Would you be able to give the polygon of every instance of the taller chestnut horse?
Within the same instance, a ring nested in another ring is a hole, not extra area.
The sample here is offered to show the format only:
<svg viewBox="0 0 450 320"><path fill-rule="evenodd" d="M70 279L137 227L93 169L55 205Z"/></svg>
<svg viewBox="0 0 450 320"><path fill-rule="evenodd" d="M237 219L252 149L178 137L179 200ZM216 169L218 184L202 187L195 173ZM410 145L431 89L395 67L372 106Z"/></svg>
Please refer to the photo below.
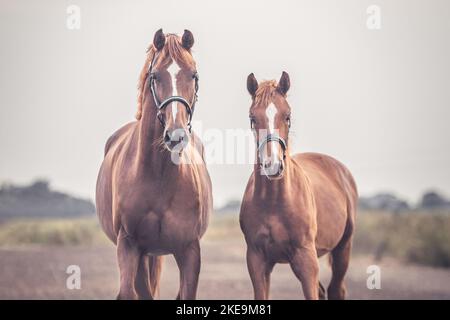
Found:
<svg viewBox="0 0 450 320"><path fill-rule="evenodd" d="M140 76L137 121L127 124L114 133L106 143L105 156L99 172L96 191L97 212L104 232L117 246L117 256L120 273L120 290L117 299L151 299L157 297L163 255L173 254L180 271L180 285L178 299L195 299L200 269L200 239L206 230L212 207L212 195L211 182L203 157L203 146L190 127L197 95L198 79L195 62L191 54L191 48L194 42L193 34L186 29L181 38L173 34L166 35L159 29L148 51L148 55Z"/></svg>
<svg viewBox="0 0 450 320"><path fill-rule="evenodd" d="M352 238L356 213L357 189L351 174L340 162L326 155L314 153L303 153L290 156L289 132L291 117L291 109L286 99L290 84L289 76L284 71L277 85L276 80L258 83L253 74L248 75L247 88L252 97L252 104L250 108L250 119L257 143L256 164L247 186L241 207L240 222L247 244L247 263L254 290L255 299L269 299L270 273L276 263L289 263L296 277L300 280L306 299L325 299L325 290L319 282L318 257L331 252L332 268L332 277L328 290L328 298L333 299L341 299L345 297L344 277L349 264Z"/></svg>

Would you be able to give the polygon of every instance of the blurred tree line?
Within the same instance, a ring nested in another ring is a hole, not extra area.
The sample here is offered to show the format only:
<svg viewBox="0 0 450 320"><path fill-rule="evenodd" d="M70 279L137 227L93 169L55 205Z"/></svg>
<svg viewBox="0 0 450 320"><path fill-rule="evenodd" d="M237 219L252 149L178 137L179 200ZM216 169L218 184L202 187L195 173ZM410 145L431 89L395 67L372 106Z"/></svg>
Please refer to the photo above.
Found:
<svg viewBox="0 0 450 320"><path fill-rule="evenodd" d="M5 183L0 186L0 219L11 218L21 218L58 217L71 217L87 215L92 215L95 211L95 207L91 200L78 198L68 194L52 190L49 181L43 179L39 179L26 186L21 186Z"/></svg>

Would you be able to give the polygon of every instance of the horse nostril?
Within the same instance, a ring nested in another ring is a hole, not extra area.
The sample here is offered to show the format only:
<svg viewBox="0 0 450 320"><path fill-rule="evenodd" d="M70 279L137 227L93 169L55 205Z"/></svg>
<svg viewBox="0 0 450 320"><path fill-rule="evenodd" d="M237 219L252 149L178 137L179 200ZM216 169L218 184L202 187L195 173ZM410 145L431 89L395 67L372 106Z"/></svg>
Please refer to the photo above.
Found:
<svg viewBox="0 0 450 320"><path fill-rule="evenodd" d="M187 132L183 129L178 129L176 130L175 130L172 136L174 140L178 141L179 142L184 142L188 140L188 136Z"/></svg>
<svg viewBox="0 0 450 320"><path fill-rule="evenodd" d="M164 136L164 140L166 143L170 142L171 138L169 131L166 131L165 135Z"/></svg>
<svg viewBox="0 0 450 320"><path fill-rule="evenodd" d="M279 161L267 160L262 163L262 166L265 174L271 176L281 175L284 169L284 165L283 161Z"/></svg>

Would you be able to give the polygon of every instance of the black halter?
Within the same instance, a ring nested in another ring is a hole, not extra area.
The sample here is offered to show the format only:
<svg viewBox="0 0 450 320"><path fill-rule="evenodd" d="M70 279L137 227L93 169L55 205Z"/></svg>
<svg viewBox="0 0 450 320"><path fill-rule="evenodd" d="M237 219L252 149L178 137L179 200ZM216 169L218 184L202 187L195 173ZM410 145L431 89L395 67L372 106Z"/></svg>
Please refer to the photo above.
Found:
<svg viewBox="0 0 450 320"><path fill-rule="evenodd" d="M188 114L188 121L187 126L190 133L191 131L191 123L195 106L198 99L198 87L199 77L197 72L194 73L193 78L195 82L195 90L193 99L190 104L184 97L178 96L171 96L162 101L158 98L155 86L155 75L152 71L154 62L156 57L156 52L155 52L148 70L147 75L149 79L152 96L154 100L155 106L157 107L158 111L157 117L163 127L165 127L165 122L161 112L171 103L174 102L179 102L183 104Z"/></svg>
<svg viewBox="0 0 450 320"><path fill-rule="evenodd" d="M264 146L268 143L272 141L275 141L279 143L283 151L283 161L286 157L286 153L287 147L286 141L283 138L276 134L268 134L265 138L265 139L258 143L257 149L258 151L258 156L261 157Z"/></svg>

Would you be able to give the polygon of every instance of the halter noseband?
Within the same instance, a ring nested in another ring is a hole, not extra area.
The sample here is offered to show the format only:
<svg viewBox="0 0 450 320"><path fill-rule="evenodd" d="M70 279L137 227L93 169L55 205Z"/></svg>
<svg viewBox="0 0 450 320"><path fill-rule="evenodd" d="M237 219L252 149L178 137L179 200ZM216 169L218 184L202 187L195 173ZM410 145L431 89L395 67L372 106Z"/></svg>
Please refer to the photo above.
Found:
<svg viewBox="0 0 450 320"><path fill-rule="evenodd" d="M283 161L286 157L286 153L287 147L286 141L283 138L276 134L268 134L264 140L261 141L263 142L258 143L259 145L257 148L258 152L258 156L261 157L263 149L268 142L274 141L279 143L283 151Z"/></svg>
<svg viewBox="0 0 450 320"><path fill-rule="evenodd" d="M148 70L147 73L150 83L150 87L153 99L156 107L158 111L157 117L163 127L165 127L165 122L162 115L162 111L172 102L178 102L182 103L186 110L188 114L188 121L187 126L190 133L191 131L191 123L195 106L198 99L198 87L199 77L196 71L193 76L195 83L195 87L194 96L192 102L190 103L184 98L180 96L171 96L167 98L161 102L157 95L155 84L155 75L152 71L154 62L156 58L156 52L155 52Z"/></svg>

